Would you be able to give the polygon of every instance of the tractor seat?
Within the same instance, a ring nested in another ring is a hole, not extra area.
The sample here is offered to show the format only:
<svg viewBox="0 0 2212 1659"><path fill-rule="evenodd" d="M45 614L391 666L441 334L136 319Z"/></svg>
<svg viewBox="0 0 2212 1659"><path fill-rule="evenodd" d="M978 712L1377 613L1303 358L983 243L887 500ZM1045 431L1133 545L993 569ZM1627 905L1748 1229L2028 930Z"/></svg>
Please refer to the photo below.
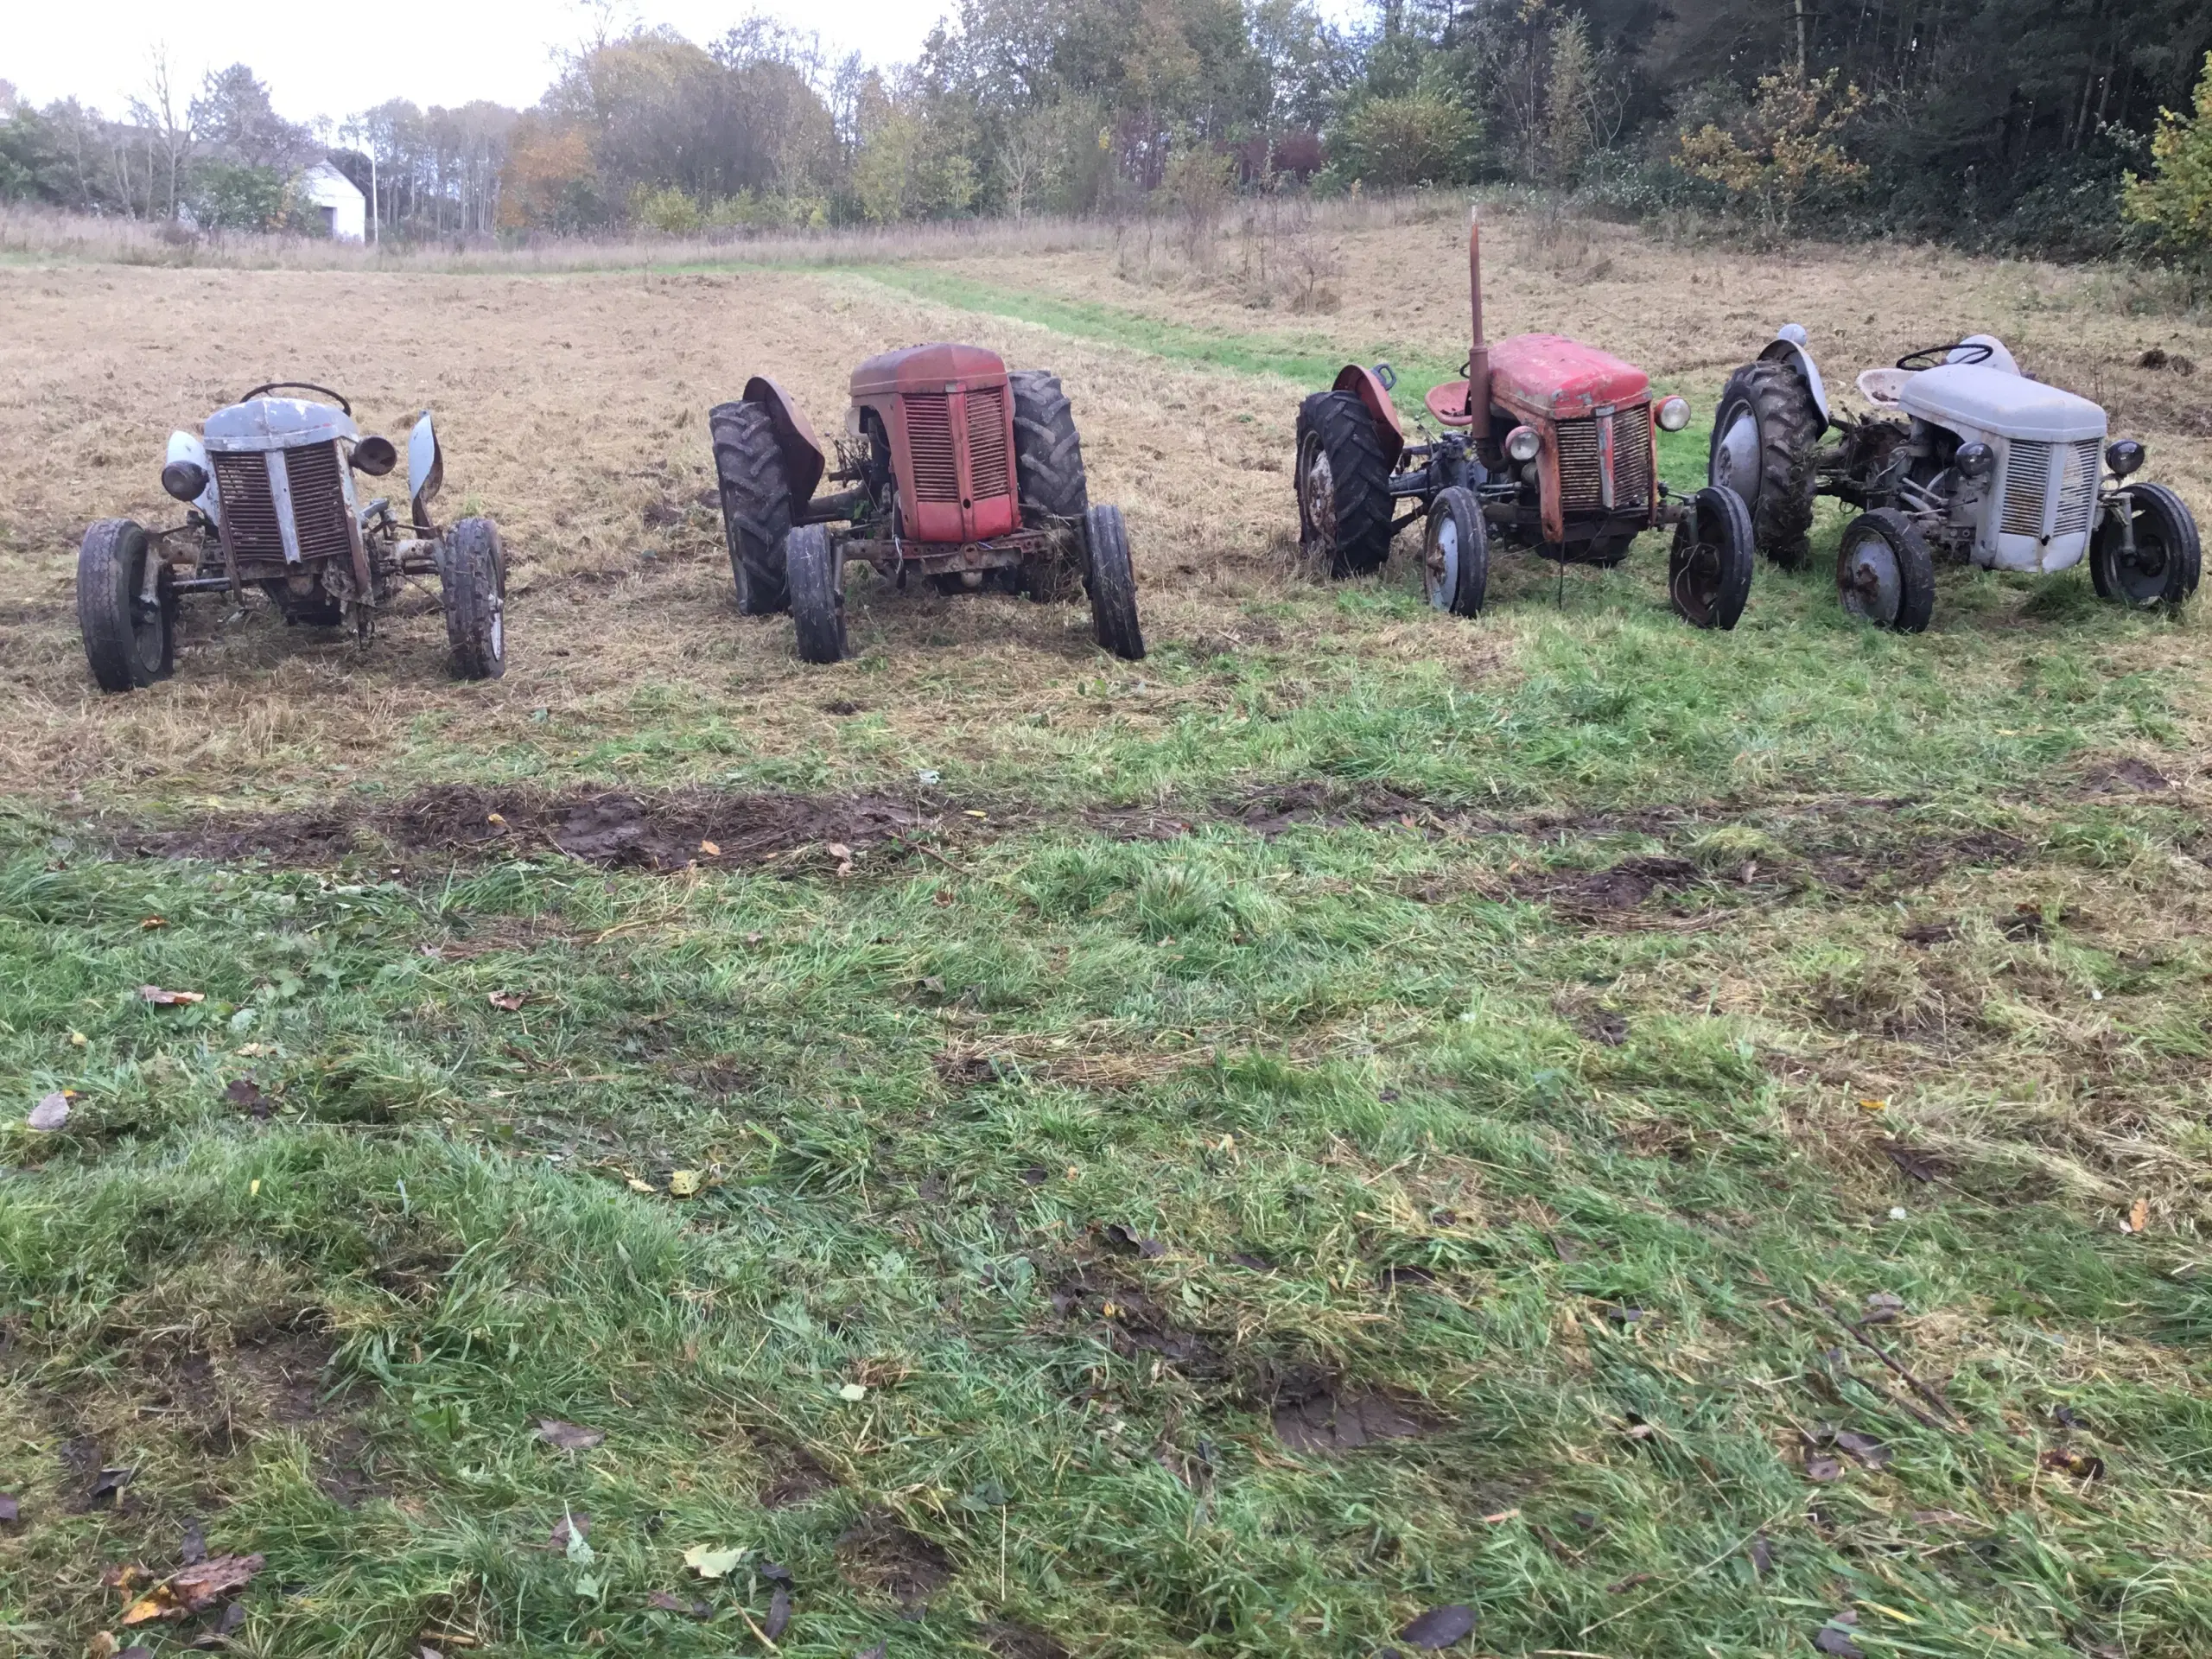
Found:
<svg viewBox="0 0 2212 1659"><path fill-rule="evenodd" d="M1463 378L1438 385L1427 393L1425 402L1429 414L1446 427L1466 427L1473 424L1472 416L1467 410L1468 381Z"/></svg>
<svg viewBox="0 0 2212 1659"><path fill-rule="evenodd" d="M1898 407L1903 389L1912 378L1915 372L1891 367L1876 367L1862 372L1857 378L1857 385L1861 395L1878 408L1892 409Z"/></svg>

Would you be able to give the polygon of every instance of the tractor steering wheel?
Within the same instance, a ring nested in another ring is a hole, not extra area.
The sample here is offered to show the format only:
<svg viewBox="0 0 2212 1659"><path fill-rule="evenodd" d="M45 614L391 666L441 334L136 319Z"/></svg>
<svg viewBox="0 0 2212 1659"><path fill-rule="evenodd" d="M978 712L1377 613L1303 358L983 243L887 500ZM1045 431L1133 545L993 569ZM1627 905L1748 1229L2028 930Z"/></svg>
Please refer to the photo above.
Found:
<svg viewBox="0 0 2212 1659"><path fill-rule="evenodd" d="M342 395L332 389L315 383L294 382L274 382L258 385L245 393L238 402L243 403L251 401L268 392L279 390L302 390L321 393L337 404L343 412L350 417L352 412L350 404Z"/></svg>
<svg viewBox="0 0 2212 1659"><path fill-rule="evenodd" d="M1982 341L1957 341L1950 344L1926 348L1910 353L1897 360L1895 366L1903 371L1922 371L1952 362L1967 365L1986 362L1993 354L1993 347ZM1952 356L1955 352L1963 354L1955 358Z"/></svg>

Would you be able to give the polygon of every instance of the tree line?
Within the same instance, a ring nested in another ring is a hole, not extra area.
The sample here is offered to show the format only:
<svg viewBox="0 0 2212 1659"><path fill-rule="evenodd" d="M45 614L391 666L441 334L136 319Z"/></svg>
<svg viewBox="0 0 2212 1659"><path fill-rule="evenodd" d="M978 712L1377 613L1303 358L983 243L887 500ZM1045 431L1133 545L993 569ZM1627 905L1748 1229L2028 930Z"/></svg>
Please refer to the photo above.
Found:
<svg viewBox="0 0 2212 1659"><path fill-rule="evenodd" d="M66 100L34 111L0 95L0 194L97 213L280 227L290 210L284 182L308 156L327 156L372 196L379 226L397 237L611 233L1178 208L1200 214L1238 192L1337 192L1511 183L1556 190L1625 216L1708 212L1781 232L1911 235L2071 254L2212 249L2212 11L2196 0L1377 0L1357 23L1332 23L1307 0L956 0L911 63L885 69L825 54L815 37L754 16L703 45L661 28L603 35L579 45L534 108L429 108L395 99L323 130L284 122L249 68L234 65L181 97L161 70L118 119Z"/></svg>

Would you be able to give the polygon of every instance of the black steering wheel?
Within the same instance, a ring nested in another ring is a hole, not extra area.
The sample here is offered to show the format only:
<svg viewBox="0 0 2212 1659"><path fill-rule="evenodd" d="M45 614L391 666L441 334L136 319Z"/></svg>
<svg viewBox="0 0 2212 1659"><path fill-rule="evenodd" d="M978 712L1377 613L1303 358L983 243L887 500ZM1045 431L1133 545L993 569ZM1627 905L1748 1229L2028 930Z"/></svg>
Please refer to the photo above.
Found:
<svg viewBox="0 0 2212 1659"><path fill-rule="evenodd" d="M1903 371L1921 371L1955 361L1965 365L1988 361L1993 356L1993 347L1982 341L1957 341L1950 344L1929 347L1910 353L1897 360L1895 366ZM1965 353L1955 359L1953 353Z"/></svg>
<svg viewBox="0 0 2212 1659"><path fill-rule="evenodd" d="M296 382L273 382L259 385L246 392L238 401L242 403L251 401L268 392L281 390L302 390L321 393L335 403L349 418L352 413L349 401L333 389L313 383Z"/></svg>

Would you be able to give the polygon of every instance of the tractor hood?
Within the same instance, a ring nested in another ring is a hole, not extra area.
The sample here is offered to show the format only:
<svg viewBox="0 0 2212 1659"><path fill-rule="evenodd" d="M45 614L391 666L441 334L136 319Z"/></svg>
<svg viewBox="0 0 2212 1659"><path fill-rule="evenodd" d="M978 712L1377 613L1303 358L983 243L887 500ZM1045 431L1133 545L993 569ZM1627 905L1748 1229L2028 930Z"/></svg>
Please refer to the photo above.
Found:
<svg viewBox="0 0 2212 1659"><path fill-rule="evenodd" d="M344 411L333 405L298 399L259 398L215 411L205 423L202 433L208 449L219 452L257 451L292 448L359 436L354 423Z"/></svg>
<svg viewBox="0 0 2212 1659"><path fill-rule="evenodd" d="M2097 404L2073 393L1986 365L1946 364L1910 375L1898 392L1899 407L1913 416L1954 430L1963 427L1981 434L2014 440L2062 443L2102 438L2107 427L2105 412Z"/></svg>
<svg viewBox="0 0 2212 1659"><path fill-rule="evenodd" d="M1004 361L997 353L983 348L958 344L934 343L915 346L868 359L855 370L850 381L850 394L856 398L919 391L944 391L954 383L1003 382L1006 372Z"/></svg>
<svg viewBox="0 0 2212 1659"><path fill-rule="evenodd" d="M1567 337L1541 333L1513 336L1490 345L1491 400L1525 416L1561 420L1589 416L1596 408L1634 404L1648 397L1649 376L1636 366Z"/></svg>

